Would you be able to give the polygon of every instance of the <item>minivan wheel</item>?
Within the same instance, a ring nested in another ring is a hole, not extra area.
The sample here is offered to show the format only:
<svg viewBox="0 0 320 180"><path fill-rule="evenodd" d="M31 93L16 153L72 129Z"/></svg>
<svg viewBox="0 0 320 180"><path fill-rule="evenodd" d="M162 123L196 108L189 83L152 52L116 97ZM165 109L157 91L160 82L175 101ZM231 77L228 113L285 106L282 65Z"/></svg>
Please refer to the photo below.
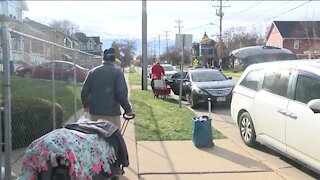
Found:
<svg viewBox="0 0 320 180"><path fill-rule="evenodd" d="M248 146L252 147L256 146L257 142L256 141L256 135L254 127L251 116L250 116L248 112L245 112L241 114L239 121L239 128L241 137L244 143Z"/></svg>

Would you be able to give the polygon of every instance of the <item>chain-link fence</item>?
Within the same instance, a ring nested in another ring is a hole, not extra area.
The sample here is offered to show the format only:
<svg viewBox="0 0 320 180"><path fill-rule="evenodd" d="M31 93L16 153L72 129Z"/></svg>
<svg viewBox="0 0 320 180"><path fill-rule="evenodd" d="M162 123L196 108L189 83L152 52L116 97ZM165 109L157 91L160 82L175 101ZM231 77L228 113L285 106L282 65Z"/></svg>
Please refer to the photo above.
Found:
<svg viewBox="0 0 320 180"><path fill-rule="evenodd" d="M65 37L60 33L56 31L43 31L35 33L29 33L18 28L9 23L1 23L1 52L0 61L1 81L0 92L1 112L0 135L2 149L0 159L1 167L5 167L5 179L9 178L11 172L19 175L21 157L28 146L31 142L54 129L61 127L68 121L76 121L79 117L73 116L78 110L82 108L80 97L81 84L84 80L89 69L101 64L102 60L101 56L90 54L79 50L79 45L75 39Z"/></svg>

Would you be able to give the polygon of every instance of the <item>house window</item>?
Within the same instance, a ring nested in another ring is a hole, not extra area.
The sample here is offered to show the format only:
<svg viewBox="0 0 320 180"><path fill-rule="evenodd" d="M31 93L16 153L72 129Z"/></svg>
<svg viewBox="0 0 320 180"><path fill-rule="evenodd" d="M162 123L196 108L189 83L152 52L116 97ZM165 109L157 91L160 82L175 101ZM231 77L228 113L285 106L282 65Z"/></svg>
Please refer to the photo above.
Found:
<svg viewBox="0 0 320 180"><path fill-rule="evenodd" d="M89 46L89 50L93 50L93 46L90 42Z"/></svg>
<svg viewBox="0 0 320 180"><path fill-rule="evenodd" d="M296 40L294 42L294 49L299 49L299 42L300 41Z"/></svg>
<svg viewBox="0 0 320 180"><path fill-rule="evenodd" d="M65 37L64 40L64 46L67 47L71 47L71 43L72 43L69 39Z"/></svg>

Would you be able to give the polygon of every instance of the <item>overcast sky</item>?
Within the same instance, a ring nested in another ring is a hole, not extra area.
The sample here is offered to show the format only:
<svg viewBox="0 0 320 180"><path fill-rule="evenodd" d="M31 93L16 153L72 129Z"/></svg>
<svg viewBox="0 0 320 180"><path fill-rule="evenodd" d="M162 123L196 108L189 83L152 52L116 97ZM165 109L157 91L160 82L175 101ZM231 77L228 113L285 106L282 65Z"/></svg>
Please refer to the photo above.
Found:
<svg viewBox="0 0 320 180"><path fill-rule="evenodd" d="M44 24L48 24L52 20L67 19L80 26L80 30L90 36L99 36L102 38L126 39L141 38L142 16L142 2L137 0L127 1L119 1L101 0L99 1L27 1L29 11L24 12L24 16ZM193 41L199 41L205 31L213 38L219 33L219 18L216 14L219 5L219 1L207 1L203 0L193 1L170 1L172 0L156 1L152 0L147 2L148 38L150 40L158 38L165 39L165 31L168 31L168 38L173 39L178 32L176 20L182 20L181 27L181 33L189 34L193 34ZM320 1L247 1L223 0L223 13L224 13L222 26L224 30L233 27L239 26L246 27L249 31L254 27L259 31L264 32L266 28L274 20L320 20ZM216 25L209 25L213 23Z"/></svg>

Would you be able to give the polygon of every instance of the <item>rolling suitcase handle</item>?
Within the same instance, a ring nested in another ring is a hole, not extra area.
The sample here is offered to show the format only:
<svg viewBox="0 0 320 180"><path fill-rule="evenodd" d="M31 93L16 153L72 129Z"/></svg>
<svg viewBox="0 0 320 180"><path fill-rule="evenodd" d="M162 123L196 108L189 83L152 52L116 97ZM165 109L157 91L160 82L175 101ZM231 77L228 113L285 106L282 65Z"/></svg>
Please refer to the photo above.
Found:
<svg viewBox="0 0 320 180"><path fill-rule="evenodd" d="M124 135L126 129L129 122L129 120L134 119L135 115L134 113L132 116L128 116L125 114L123 114L123 117L125 120L121 127L120 131L122 136Z"/></svg>

